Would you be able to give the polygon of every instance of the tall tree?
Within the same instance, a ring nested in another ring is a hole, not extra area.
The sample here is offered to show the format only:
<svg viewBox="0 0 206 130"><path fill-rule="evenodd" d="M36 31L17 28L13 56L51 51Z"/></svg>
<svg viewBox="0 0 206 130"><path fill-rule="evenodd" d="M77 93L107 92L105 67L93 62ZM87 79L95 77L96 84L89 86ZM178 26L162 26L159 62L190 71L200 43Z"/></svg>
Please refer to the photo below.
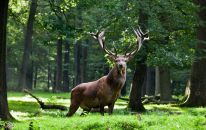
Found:
<svg viewBox="0 0 206 130"><path fill-rule="evenodd" d="M69 41L66 41L64 45L65 45L64 50L65 48L64 55L64 61L63 76L63 90L64 92L68 92L70 90L69 83L69 70L70 56L70 45Z"/></svg>
<svg viewBox="0 0 206 130"><path fill-rule="evenodd" d="M37 0L32 0L30 7L29 15L27 23L26 32L25 30L24 46L24 50L22 64L20 72L19 86L18 84L19 89L26 89L24 88L32 89L27 86L27 83L29 80L27 76L29 69L29 65L31 65L30 57L32 49L32 41L33 29L33 25L35 18L36 11L37 7Z"/></svg>
<svg viewBox="0 0 206 130"><path fill-rule="evenodd" d="M59 40L58 38L57 47L57 52L56 63L57 61L56 68L56 84L55 89L56 87L55 92L63 90L62 89L62 41L63 43L62 38L60 38Z"/></svg>
<svg viewBox="0 0 206 130"><path fill-rule="evenodd" d="M136 67L135 72L133 78L131 92L130 90L129 102L128 107L133 111L137 111L142 112L140 111L145 111L145 109L142 103L141 98L142 94L142 89L145 77L146 77L146 64L145 62L146 56L144 53L141 57L142 59L137 62L136 63ZM140 8L139 17L139 23L141 27L146 27L145 24L147 24L148 19L148 15L141 9Z"/></svg>
<svg viewBox="0 0 206 130"><path fill-rule="evenodd" d="M6 74L6 32L7 20L8 4L9 0L2 0L0 6L0 18L1 16L0 23L0 60L1 58L0 63L0 119L4 120L8 120L13 119L9 111L7 97L7 91Z"/></svg>
<svg viewBox="0 0 206 130"><path fill-rule="evenodd" d="M87 70L86 72L87 68L87 61L88 51L87 42L89 41L86 40L84 44L83 46L82 44L82 64L81 71L82 69L81 74L81 78L82 82L86 82L87 81L86 77L87 79Z"/></svg>
<svg viewBox="0 0 206 130"><path fill-rule="evenodd" d="M160 101L164 102L171 101L172 98L171 89L170 77L170 73L168 67L159 67L160 74L159 72L160 80Z"/></svg>
<svg viewBox="0 0 206 130"><path fill-rule="evenodd" d="M206 35L205 37L206 31L206 1L204 0L195 0L195 2L200 8L198 14L200 22L198 27L197 30L197 35L198 43L196 51L196 58L193 63L192 68L190 88L190 93L188 97L188 98L184 104L186 106L206 106L206 75L205 71L206 61L206 51L205 53L206 47L206 43L205 45L206 39Z"/></svg>
<svg viewBox="0 0 206 130"><path fill-rule="evenodd" d="M141 98L142 88L144 80L146 73L146 66L143 62L143 64L138 64L135 70L134 76L132 82L132 87L130 92L129 101L128 107L132 110L130 111L139 111L137 112L145 111L145 109L142 103Z"/></svg>
<svg viewBox="0 0 206 130"><path fill-rule="evenodd" d="M74 62L75 66L75 86L81 83L82 79L81 81L81 49L82 47L80 42L76 42L75 47L74 54L74 58L75 62L74 60L75 64Z"/></svg>

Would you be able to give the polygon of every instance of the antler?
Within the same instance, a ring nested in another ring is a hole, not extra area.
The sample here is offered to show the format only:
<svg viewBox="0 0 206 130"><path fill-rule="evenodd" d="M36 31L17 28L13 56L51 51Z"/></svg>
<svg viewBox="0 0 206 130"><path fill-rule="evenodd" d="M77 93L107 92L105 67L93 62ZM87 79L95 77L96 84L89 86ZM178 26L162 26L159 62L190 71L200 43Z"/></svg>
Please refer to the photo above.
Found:
<svg viewBox="0 0 206 130"><path fill-rule="evenodd" d="M105 41L104 43L105 39L105 36L104 35L105 31L100 31L102 32L98 31L95 35L95 33L90 33L90 35L91 35L96 39L97 39L101 47L105 52L106 53L109 55L117 57L115 56L117 56L116 47L115 49L115 53L112 52L108 50L105 46Z"/></svg>
<svg viewBox="0 0 206 130"><path fill-rule="evenodd" d="M138 29L134 30L136 29L133 29L136 36L138 40L137 41L138 46L134 49L136 50L131 51L133 52L127 53L126 52L125 56L131 56L135 54L135 53L139 51L142 45L145 40L149 40L148 32L150 31L148 31L145 33L144 34L139 26Z"/></svg>

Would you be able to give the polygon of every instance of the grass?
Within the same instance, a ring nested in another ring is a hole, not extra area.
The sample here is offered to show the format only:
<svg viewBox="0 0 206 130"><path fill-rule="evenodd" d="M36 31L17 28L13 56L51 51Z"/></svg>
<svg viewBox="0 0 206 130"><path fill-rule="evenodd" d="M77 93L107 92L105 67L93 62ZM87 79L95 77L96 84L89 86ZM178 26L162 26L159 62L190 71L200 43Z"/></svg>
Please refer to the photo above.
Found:
<svg viewBox="0 0 206 130"><path fill-rule="evenodd" d="M26 94L14 92L9 92L9 106L12 114L15 118L19 120L18 122L13 122L13 130L28 130L32 126L33 130L137 130L199 130L206 130L206 108L183 108L175 107L171 105L145 105L147 112L140 114L134 113L130 113L126 108L126 102L119 100L116 103L113 115L104 114L106 116L102 116L98 113L90 113L84 116L80 116L81 110L80 108L73 117L69 118L65 117L67 111L51 110L44 110L40 109L38 103ZM62 104L69 107L69 93L57 94L42 92L34 92L34 94L41 98L44 101L48 103L53 103Z"/></svg>

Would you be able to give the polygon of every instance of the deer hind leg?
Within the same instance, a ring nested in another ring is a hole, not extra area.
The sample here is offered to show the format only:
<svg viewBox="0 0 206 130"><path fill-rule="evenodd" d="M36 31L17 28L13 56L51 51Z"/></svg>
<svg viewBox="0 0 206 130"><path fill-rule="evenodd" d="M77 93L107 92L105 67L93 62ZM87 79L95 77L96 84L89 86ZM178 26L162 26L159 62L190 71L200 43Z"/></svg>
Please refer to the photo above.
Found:
<svg viewBox="0 0 206 130"><path fill-rule="evenodd" d="M76 112L80 105L80 103L73 101L72 101L70 106L69 111L66 116L70 117Z"/></svg>

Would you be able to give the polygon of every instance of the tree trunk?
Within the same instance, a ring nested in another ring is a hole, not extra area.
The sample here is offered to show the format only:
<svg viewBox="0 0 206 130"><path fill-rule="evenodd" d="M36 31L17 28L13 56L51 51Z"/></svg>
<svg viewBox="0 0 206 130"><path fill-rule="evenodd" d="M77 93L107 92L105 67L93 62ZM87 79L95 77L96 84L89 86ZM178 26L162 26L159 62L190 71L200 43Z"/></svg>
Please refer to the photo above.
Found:
<svg viewBox="0 0 206 130"><path fill-rule="evenodd" d="M27 26L25 34L24 45L24 50L22 64L20 72L19 86L18 84L19 89L26 89L27 87L27 75L26 77L27 71L29 71L28 67L30 62L30 56L32 48L32 42L33 28L33 24L35 19L35 15L37 7L37 0L32 0L30 7L29 17L28 19Z"/></svg>
<svg viewBox="0 0 206 130"><path fill-rule="evenodd" d="M145 63L146 55L145 54L141 55L142 59L138 62L136 63L137 65L133 79L132 83L132 87L130 92L129 101L128 107L132 110L130 111L137 111L142 112L140 111L145 111L145 109L142 103L141 99L143 83L145 78L146 72L146 65ZM148 16L144 11L140 9L139 16L139 24L142 28L146 28L148 23Z"/></svg>
<svg viewBox="0 0 206 130"><path fill-rule="evenodd" d="M54 72L53 77L53 83L52 92L55 93L57 89L56 86L56 67L54 67L54 71L53 74Z"/></svg>
<svg viewBox="0 0 206 130"><path fill-rule="evenodd" d="M155 70L155 94L156 96L160 94L160 80L159 67L156 67Z"/></svg>
<svg viewBox="0 0 206 130"><path fill-rule="evenodd" d="M26 85L28 90L32 90L33 82L33 62L32 60L28 67L28 70L26 74Z"/></svg>
<svg viewBox="0 0 206 130"><path fill-rule="evenodd" d="M6 30L7 20L8 4L8 0L3 0L1 1L0 14L0 47L0 119L3 120L8 120L13 119L13 118L9 112L7 97L7 91L6 74Z"/></svg>
<svg viewBox="0 0 206 130"><path fill-rule="evenodd" d="M82 74L81 72L81 78L82 82L86 82L87 81L86 76L87 78L87 70L86 72L87 68L87 53L88 55L87 51L88 53L88 49L87 45L83 45L85 46L82 46L82 70L81 68L82 72L81 70Z"/></svg>
<svg viewBox="0 0 206 130"><path fill-rule="evenodd" d="M155 94L155 70L153 68L149 67L147 67L146 82L146 95L151 96Z"/></svg>
<svg viewBox="0 0 206 130"><path fill-rule="evenodd" d="M57 56L56 60L57 58L56 63L57 61L56 66L57 64L56 73L56 88L55 92L63 90L62 89L62 38L60 38L59 40L58 38L57 47Z"/></svg>
<svg viewBox="0 0 206 130"><path fill-rule="evenodd" d="M130 110L132 111L136 111L138 112L145 111L145 109L143 105L141 100L141 96L142 88L144 80L146 73L146 66L145 64L141 64L137 66L135 72L132 83L132 87L130 92L129 101L128 108L132 109Z"/></svg>
<svg viewBox="0 0 206 130"><path fill-rule="evenodd" d="M190 107L199 106L206 106L206 75L205 71L206 61L206 57L205 59L206 54L205 49L206 51L206 43L205 45L206 39L205 35L206 33L206 26L200 23L206 22L206 1L204 0L195 0L196 4L200 6L200 10L198 13L200 21L201 19L198 29L197 34L198 44L196 52L196 58L193 63L192 68L192 70L190 80L191 81L190 86L190 93L188 98L184 104L182 105L187 106L192 106Z"/></svg>
<svg viewBox="0 0 206 130"><path fill-rule="evenodd" d="M34 74L34 78L33 85L35 89L37 86L37 81L38 71L38 67L37 66L33 67L35 68L34 71L35 71Z"/></svg>
<svg viewBox="0 0 206 130"><path fill-rule="evenodd" d="M51 76L52 71L51 73L51 66L49 61L48 65L47 76L47 87L49 91L51 86L51 82L52 74Z"/></svg>
<svg viewBox="0 0 206 130"><path fill-rule="evenodd" d="M69 92L70 91L69 82L69 70L70 56L70 45L68 41L66 41L65 44L64 60L64 64L63 77L63 91L65 92Z"/></svg>
<svg viewBox="0 0 206 130"><path fill-rule="evenodd" d="M171 91L170 74L168 67L159 67L160 75L160 101L163 102L171 101L172 98Z"/></svg>
<svg viewBox="0 0 206 130"><path fill-rule="evenodd" d="M75 59L74 57L75 61L75 86L81 83L81 69L80 65L81 61L80 63L81 59L81 50L80 52L81 48L81 44L77 42L75 45L75 52L74 50L75 55L74 53Z"/></svg>

